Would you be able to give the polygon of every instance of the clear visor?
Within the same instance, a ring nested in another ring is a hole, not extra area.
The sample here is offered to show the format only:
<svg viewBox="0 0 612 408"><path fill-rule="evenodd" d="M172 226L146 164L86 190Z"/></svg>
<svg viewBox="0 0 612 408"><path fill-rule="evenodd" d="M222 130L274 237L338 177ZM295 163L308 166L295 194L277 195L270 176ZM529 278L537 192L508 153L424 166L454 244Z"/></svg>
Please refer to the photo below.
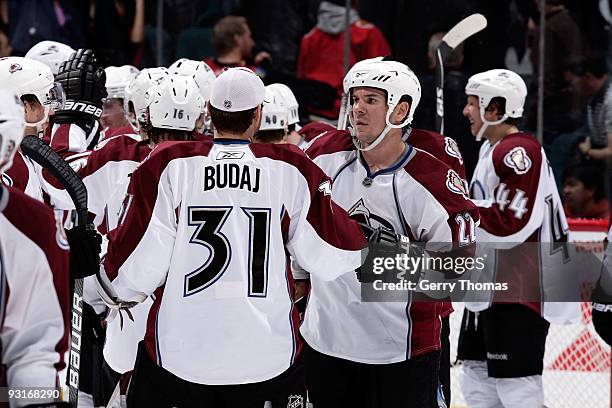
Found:
<svg viewBox="0 0 612 408"><path fill-rule="evenodd" d="M47 95L47 100L43 102L43 105L47 105L51 107L55 112L64 108L65 94L63 88L61 84L57 82L55 82L49 91Z"/></svg>

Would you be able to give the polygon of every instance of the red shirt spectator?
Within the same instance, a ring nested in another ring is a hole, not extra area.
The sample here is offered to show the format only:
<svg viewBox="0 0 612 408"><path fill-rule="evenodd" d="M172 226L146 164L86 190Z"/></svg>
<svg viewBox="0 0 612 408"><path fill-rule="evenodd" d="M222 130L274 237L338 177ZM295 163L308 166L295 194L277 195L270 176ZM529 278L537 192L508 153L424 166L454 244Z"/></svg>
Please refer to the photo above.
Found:
<svg viewBox="0 0 612 408"><path fill-rule="evenodd" d="M337 90L337 96L333 109L323 110L309 109L312 113L332 119L337 119L339 113L340 101L342 94L342 83L344 76L344 67L343 60L345 21L345 8L334 4L328 1L323 1L319 8L317 26L302 38L297 65L297 77L323 82L328 84ZM389 55L391 51L389 46L381 31L375 26L360 19L356 9L350 9L350 38L351 42L350 53L350 66L362 60L379 56Z"/></svg>

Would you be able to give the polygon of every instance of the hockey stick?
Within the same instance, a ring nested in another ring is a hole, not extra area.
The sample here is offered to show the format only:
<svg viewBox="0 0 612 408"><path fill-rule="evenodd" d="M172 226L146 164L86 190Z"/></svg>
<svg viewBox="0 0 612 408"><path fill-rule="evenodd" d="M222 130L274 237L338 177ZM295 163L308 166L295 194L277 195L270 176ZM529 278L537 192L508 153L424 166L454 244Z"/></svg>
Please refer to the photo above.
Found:
<svg viewBox="0 0 612 408"><path fill-rule="evenodd" d="M54 151L37 137L29 135L24 137L20 145L22 152L51 173L63 185L73 201L77 212L77 225L87 225L87 190L83 182L69 165ZM83 278L75 279L73 296L71 327L71 341L68 378L69 390L69 402L72 407L77 407L78 401L79 376L83 311Z"/></svg>
<svg viewBox="0 0 612 408"><path fill-rule="evenodd" d="M436 90L436 129L440 134L444 134L444 96L443 92L444 80L444 61L456 47L468 38L484 29L487 25L487 19L481 14L477 13L469 16L458 23L446 33L437 49L436 54L435 86Z"/></svg>

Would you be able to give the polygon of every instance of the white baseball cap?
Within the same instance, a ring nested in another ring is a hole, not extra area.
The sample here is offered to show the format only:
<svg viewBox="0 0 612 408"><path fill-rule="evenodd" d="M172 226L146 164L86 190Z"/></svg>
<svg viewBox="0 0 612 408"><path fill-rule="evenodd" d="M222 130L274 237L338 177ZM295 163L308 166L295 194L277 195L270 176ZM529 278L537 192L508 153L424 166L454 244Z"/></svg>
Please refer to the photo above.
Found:
<svg viewBox="0 0 612 408"><path fill-rule="evenodd" d="M230 68L219 75L213 82L210 99L210 103L213 107L222 111L233 112L244 111L255 108L263 103L265 95L265 87L262 81L254 72L246 68L240 67L238 68Z"/></svg>

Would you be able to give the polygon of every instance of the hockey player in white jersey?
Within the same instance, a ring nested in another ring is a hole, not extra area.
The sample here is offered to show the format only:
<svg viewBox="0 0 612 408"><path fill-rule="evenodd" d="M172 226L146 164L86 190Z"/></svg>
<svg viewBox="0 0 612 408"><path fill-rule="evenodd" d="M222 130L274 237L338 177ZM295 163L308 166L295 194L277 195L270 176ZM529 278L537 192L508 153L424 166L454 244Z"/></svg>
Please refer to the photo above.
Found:
<svg viewBox="0 0 612 408"><path fill-rule="evenodd" d="M354 67L346 78L351 104L348 112L353 134L325 134L314 139L305 152L333 179L332 198L352 216L374 227L381 226L397 234L409 236L411 241L438 243L441 249L451 247L450 243L469 246L473 243L473 228L478 222L478 211L468 198L466 188L460 176L452 169L428 153L416 149L402 139L403 129L410 124L420 99L421 91L418 79L408 67L398 62L380 60ZM315 407L353 406L358 407L438 407L438 369L440 356L441 302L413 302L410 292L405 301L385 302L361 302L360 285L344 276L328 283L311 274L312 288L301 333L310 347L305 357L309 395Z"/></svg>
<svg viewBox="0 0 612 408"><path fill-rule="evenodd" d="M116 135L133 133L124 108L125 89L140 72L138 69L130 65L125 65L120 67L112 66L105 68L107 97L103 101L102 115L100 121L104 134L101 139L109 138Z"/></svg>
<svg viewBox="0 0 612 408"><path fill-rule="evenodd" d="M200 135L212 137L212 129L210 129L210 117L206 109L206 105L209 101L212 84L216 77L212 69L207 64L202 61L198 61L181 58L173 63L169 68L169 72L179 75L186 76L192 78L195 82L202 98L205 104L203 114L197 119L196 126L196 130Z"/></svg>
<svg viewBox="0 0 612 408"><path fill-rule="evenodd" d="M0 271L2 306L0 310L0 338L3 369L2 386L14 391L46 388L50 392L37 399L26 399L27 393L20 399L9 394L8 407L68 407L67 403L61 402L58 374L65 366L64 355L68 348L70 298L69 293L68 244L61 225L54 220L53 213L41 203L13 188L0 185ZM6 171L11 166L16 149L23 137L24 125L24 109L16 94L12 91L0 90L0 172Z"/></svg>
<svg viewBox="0 0 612 408"><path fill-rule="evenodd" d="M214 81L209 108L215 132L215 141L174 142L161 145L133 173L128 191L130 197L122 224L113 234L100 276L102 292L111 306L120 307L156 294L128 393L128 406L208 406L261 407L266 400L275 400L291 381L293 362L301 356L301 342L297 332L297 313L293 305L291 278L287 271L288 254L292 255L312 274L328 280L346 274L356 280L354 271L361 263L361 252L366 242L360 228L330 197L331 180L293 145L250 144L260 124L265 85L251 70L235 67L224 72ZM304 394L286 396L281 406L304 399Z"/></svg>
<svg viewBox="0 0 612 408"><path fill-rule="evenodd" d="M471 196L479 206L481 219L477 234L479 242L514 245L530 242L554 243L567 241L567 224L553 175L542 147L532 135L519 131L518 126L522 116L527 89L521 77L510 70L496 69L477 74L470 78L466 87L467 102L462 113L469 121L472 134L478 139L485 137L470 186ZM549 326L546 316L545 304L534 299L520 304L516 303L495 304L480 313L465 312L458 357L464 360L461 379L462 390L469 407L481 408L496 406L541 408L543 404L542 374L545 342ZM545 261L536 250L534 256L524 255L530 250L522 244L523 252L496 251L497 274L515 269L533 272L534 282L531 287L537 289L541 263Z"/></svg>
<svg viewBox="0 0 612 408"><path fill-rule="evenodd" d="M267 86L267 88L271 90L275 97L279 99L279 102L285 106L288 112L288 133L286 138L288 143L294 144L301 148L305 147L307 143L298 131L301 128L299 124L299 105L293 92L287 85L280 83L275 83Z"/></svg>
<svg viewBox="0 0 612 408"><path fill-rule="evenodd" d="M18 57L9 57L0 59L0 89L10 89L18 95L24 104L24 117L26 124L26 132L33 135L42 134L47 124L49 115L55 110L63 108L63 89L54 79L52 72L47 66L40 62ZM35 169L35 164L19 150L15 156L13 165L1 175L3 183L16 188L30 196L41 201L43 199L41 183Z"/></svg>
<svg viewBox="0 0 612 408"><path fill-rule="evenodd" d="M72 54L77 51L65 44L54 41L45 40L36 44L26 53L25 58L35 60L43 63L49 67L54 75L58 74L60 66L63 62L69 59Z"/></svg>
<svg viewBox="0 0 612 408"><path fill-rule="evenodd" d="M88 156L87 164L78 171L88 189L88 208L96 217L96 226L101 233L106 234L117 227L121 209L125 198L130 177L141 161L149 155L156 144L168 140L190 140L204 103L192 78L168 74L164 69L157 81L149 81L150 86L143 96L145 122L140 123L142 131L148 136L143 140L137 140L131 135L119 135L103 141ZM107 326L103 352L104 358L100 380L100 388L94 395L95 406L106 405L121 376L133 369L138 343L144 336L146 319L152 300L148 299L131 310L132 315L130 319L116 319L109 322ZM92 277L85 280L85 301L93 307L100 316L107 309L97 295ZM73 209L69 196L65 190L54 191L56 197L61 196L66 210ZM182 111L182 115L168 115L176 110ZM145 79L150 77L145 72Z"/></svg>

